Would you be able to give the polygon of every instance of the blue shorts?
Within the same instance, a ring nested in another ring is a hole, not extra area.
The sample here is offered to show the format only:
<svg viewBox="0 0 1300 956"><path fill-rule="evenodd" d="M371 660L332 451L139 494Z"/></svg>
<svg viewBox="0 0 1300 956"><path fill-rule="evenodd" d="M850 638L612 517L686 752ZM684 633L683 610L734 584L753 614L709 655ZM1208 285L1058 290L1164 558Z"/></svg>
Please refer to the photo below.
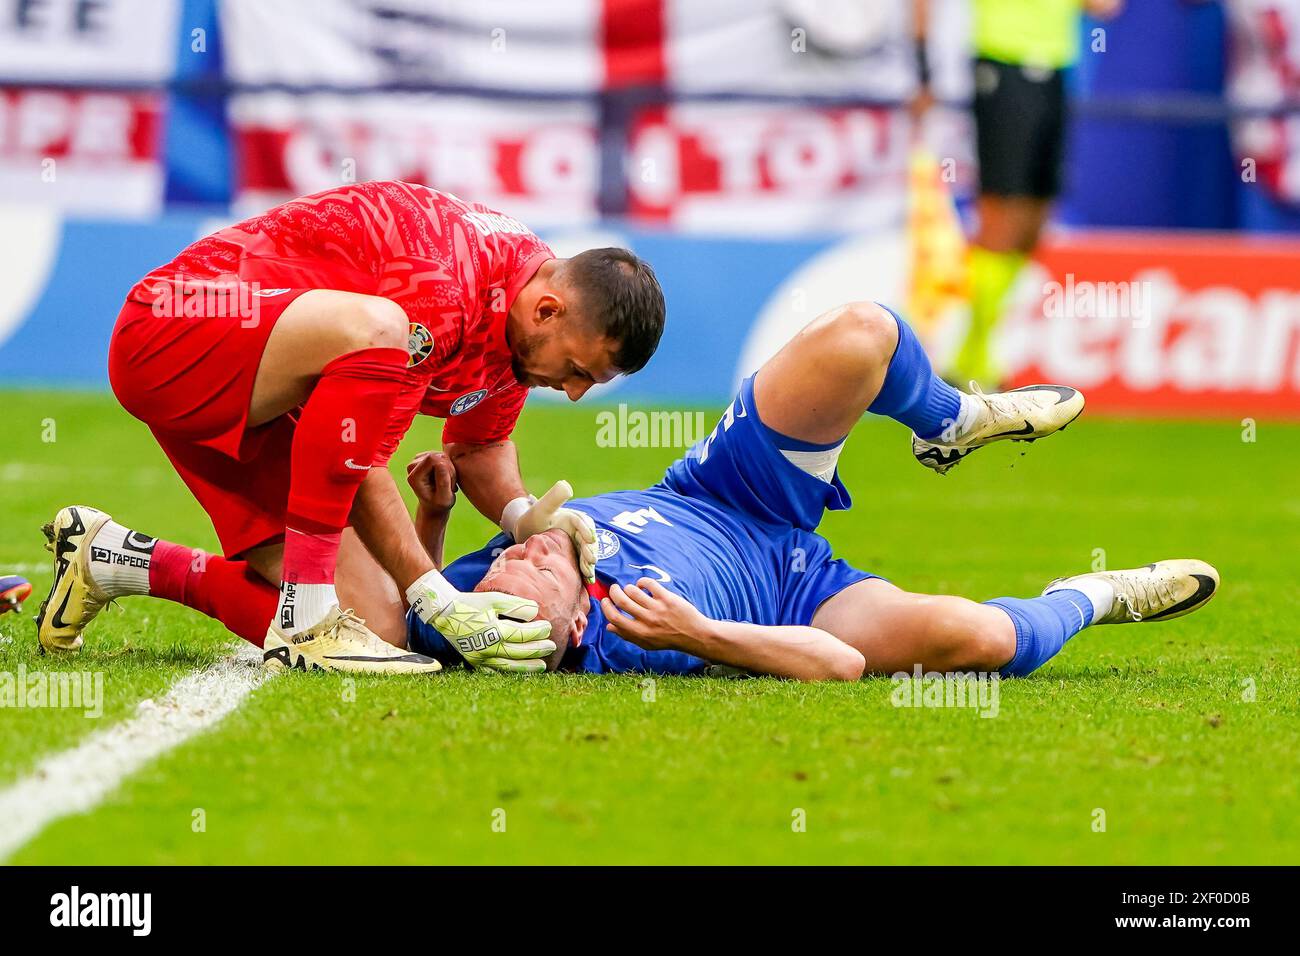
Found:
<svg viewBox="0 0 1300 956"><path fill-rule="evenodd" d="M814 476L791 462L781 451L820 451L841 443L817 445L779 434L760 420L754 398L755 374L746 378L713 432L670 466L659 486L685 497L710 501L761 526L781 558L772 583L777 598L780 624L809 624L820 603L857 581L877 577L832 557L832 549L826 539L814 532L826 510L848 510L852 499L836 472L829 482ZM757 574L772 562L758 561L750 569Z"/></svg>

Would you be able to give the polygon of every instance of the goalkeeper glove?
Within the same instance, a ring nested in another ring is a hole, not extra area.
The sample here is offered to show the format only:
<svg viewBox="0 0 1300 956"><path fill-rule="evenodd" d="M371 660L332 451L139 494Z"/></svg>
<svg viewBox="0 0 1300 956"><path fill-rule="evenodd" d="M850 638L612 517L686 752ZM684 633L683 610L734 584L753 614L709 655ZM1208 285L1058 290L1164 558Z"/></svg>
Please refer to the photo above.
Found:
<svg viewBox="0 0 1300 956"><path fill-rule="evenodd" d="M549 638L550 622L534 620L539 610L535 602L500 592L459 592L436 570L431 570L415 581L405 592L412 610L445 637L469 664L498 671L517 673L538 673L546 670L545 659L555 652L556 646Z"/></svg>
<svg viewBox="0 0 1300 956"><path fill-rule="evenodd" d="M590 517L578 511L562 507L574 494L568 482L563 480L554 484L540 500L530 496L513 499L504 509L500 525L516 542L521 542L535 534L556 528L563 530L572 540L577 551L580 570L584 581L589 583L595 580L594 572L596 560L596 537L594 523Z"/></svg>

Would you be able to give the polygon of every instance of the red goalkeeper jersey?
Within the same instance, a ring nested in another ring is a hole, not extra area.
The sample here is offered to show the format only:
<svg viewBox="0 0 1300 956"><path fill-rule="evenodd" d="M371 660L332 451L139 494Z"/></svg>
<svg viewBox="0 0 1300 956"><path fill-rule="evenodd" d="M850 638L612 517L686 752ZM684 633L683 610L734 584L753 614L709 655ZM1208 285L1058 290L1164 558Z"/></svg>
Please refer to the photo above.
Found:
<svg viewBox="0 0 1300 956"><path fill-rule="evenodd" d="M256 284L261 290L319 288L387 297L401 306L410 320L408 382L397 405L379 455L387 461L418 412L444 418L444 442L488 443L506 438L512 431L528 391L515 380L505 332L506 317L520 289L554 252L516 219L425 186L392 180L343 186L289 202L191 244L171 262L151 272L132 289L128 299L152 304L165 286L192 288L212 283Z"/></svg>

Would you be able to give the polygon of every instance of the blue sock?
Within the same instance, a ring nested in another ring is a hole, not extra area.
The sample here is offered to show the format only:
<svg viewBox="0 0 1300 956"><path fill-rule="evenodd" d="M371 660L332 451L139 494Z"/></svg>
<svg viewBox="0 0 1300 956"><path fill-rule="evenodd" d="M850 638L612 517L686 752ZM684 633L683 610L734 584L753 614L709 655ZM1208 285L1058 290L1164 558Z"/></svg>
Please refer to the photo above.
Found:
<svg viewBox="0 0 1300 956"><path fill-rule="evenodd" d="M875 414L890 417L909 427L924 440L934 438L957 420L961 405L960 393L933 373L928 357L916 335L897 314L890 310L897 323L899 340L880 391L868 410Z"/></svg>
<svg viewBox="0 0 1300 956"><path fill-rule="evenodd" d="M999 598L983 603L1001 608L1011 617L1016 633L1016 652L1011 661L1000 669L1001 676L1012 677L1027 676L1057 654L1068 640L1091 623L1093 615L1093 607L1086 595L1076 590L1062 589L1033 599Z"/></svg>

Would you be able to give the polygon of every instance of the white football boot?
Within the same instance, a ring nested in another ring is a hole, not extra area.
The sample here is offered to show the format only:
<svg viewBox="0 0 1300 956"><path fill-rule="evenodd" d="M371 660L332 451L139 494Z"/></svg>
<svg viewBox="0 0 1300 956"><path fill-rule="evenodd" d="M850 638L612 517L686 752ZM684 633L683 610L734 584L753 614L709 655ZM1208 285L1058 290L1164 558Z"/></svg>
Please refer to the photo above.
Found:
<svg viewBox="0 0 1300 956"><path fill-rule="evenodd" d="M1092 625L1169 620L1191 613L1205 605L1217 592L1220 580L1217 570L1206 562L1193 559L1176 559L1155 562L1142 568L1096 572L1057 579L1044 588L1044 594L1061 589L1079 589L1079 583L1088 579L1105 582L1113 589L1114 597L1110 610L1093 620Z"/></svg>
<svg viewBox="0 0 1300 956"><path fill-rule="evenodd" d="M315 626L291 636L273 623L268 630L264 645L263 663L268 670L277 671L292 669L333 671L364 674L418 674L435 673L441 670L441 665L437 660L399 648L386 642L367 628L363 620L351 610L341 610L336 606Z"/></svg>
<svg viewBox="0 0 1300 956"><path fill-rule="evenodd" d="M77 653L83 645L82 631L110 600L109 595L95 583L90 571L90 544L102 526L111 520L109 515L96 509L78 505L61 509L52 521L41 528L47 539L46 548L54 554L54 580L48 595L41 605L37 618L37 633L41 648L46 652Z"/></svg>
<svg viewBox="0 0 1300 956"><path fill-rule="evenodd" d="M995 441L1006 440L1030 442L1062 430L1082 413L1085 402L1082 393L1073 388L1059 385L1031 385L1005 392L984 394L973 381L967 401L974 400L977 404L974 415L959 431L954 424L952 435L946 433L926 441L913 433L912 440L913 454L920 463L940 474L945 474L974 450Z"/></svg>

